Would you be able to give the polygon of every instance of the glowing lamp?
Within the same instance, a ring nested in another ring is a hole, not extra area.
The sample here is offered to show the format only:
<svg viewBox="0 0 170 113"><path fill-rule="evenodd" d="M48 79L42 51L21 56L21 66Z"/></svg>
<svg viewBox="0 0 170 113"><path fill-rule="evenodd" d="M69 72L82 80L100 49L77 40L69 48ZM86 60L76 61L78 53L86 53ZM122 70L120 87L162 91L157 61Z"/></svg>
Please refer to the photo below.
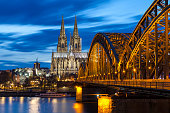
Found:
<svg viewBox="0 0 170 113"><path fill-rule="evenodd" d="M136 72L136 68L134 68L133 71Z"/></svg>
<svg viewBox="0 0 170 113"><path fill-rule="evenodd" d="M123 73L125 73L125 70L123 70Z"/></svg>
<svg viewBox="0 0 170 113"><path fill-rule="evenodd" d="M151 65L150 67L147 68L151 69Z"/></svg>

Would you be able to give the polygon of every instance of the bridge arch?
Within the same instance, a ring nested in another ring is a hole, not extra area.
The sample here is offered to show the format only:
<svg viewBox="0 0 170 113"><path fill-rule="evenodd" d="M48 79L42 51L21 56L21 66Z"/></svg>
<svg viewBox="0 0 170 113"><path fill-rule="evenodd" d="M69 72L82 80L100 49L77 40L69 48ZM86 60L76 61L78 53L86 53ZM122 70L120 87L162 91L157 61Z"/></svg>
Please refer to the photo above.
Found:
<svg viewBox="0 0 170 113"><path fill-rule="evenodd" d="M154 79L163 78L161 79L169 78L170 70L170 33L170 6L168 0L155 0L148 9L143 16L132 33L100 33L96 34L91 44L88 57L89 57L84 70L85 74L84 78L88 80L99 79L101 78L97 78L98 74L97 75L93 74L89 74L89 72L93 67L90 68L87 66L92 65L88 62L92 62L91 56L98 54L94 54L94 49L98 50L100 47L105 55L105 59L109 60L111 71L112 77L109 79L114 79L114 77L117 79ZM102 76L109 75L106 73L102 73ZM102 59L98 59L99 62ZM105 77L108 78L110 77Z"/></svg>

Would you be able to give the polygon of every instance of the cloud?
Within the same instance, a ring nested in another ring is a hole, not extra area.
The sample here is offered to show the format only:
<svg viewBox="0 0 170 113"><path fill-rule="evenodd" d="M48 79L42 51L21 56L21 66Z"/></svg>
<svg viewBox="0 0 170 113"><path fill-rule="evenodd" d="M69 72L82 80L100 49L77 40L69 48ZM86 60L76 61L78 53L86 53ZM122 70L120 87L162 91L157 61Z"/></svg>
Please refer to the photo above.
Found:
<svg viewBox="0 0 170 113"><path fill-rule="evenodd" d="M50 59L49 61L40 61L46 63L51 63Z"/></svg>
<svg viewBox="0 0 170 113"><path fill-rule="evenodd" d="M10 64L6 64L3 66L7 66L12 67L10 66L15 67L19 65L16 65Z"/></svg>
<svg viewBox="0 0 170 113"><path fill-rule="evenodd" d="M13 37L14 38L26 35L36 34L37 33L41 33L43 29L44 30L50 30L50 29L52 30L56 30L62 28L59 26L48 26L32 25L18 25L12 24L14 25L10 24L0 24L0 33L5 34L13 34L9 37ZM64 26L67 28L73 27L71 26Z"/></svg>

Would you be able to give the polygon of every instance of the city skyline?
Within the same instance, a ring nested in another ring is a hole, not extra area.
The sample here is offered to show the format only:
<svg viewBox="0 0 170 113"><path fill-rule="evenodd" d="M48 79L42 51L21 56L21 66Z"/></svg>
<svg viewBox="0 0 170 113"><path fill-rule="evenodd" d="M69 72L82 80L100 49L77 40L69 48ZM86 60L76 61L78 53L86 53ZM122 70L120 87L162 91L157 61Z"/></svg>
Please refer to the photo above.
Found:
<svg viewBox="0 0 170 113"><path fill-rule="evenodd" d="M153 0L144 1L144 0L139 1L131 0L112 0L108 1L100 0L95 1L91 0L71 1L66 1L46 0L42 1L38 0L37 1L33 0L23 1L19 0L15 0L10 2L6 1L0 1L1 11L0 20L0 47L1 51L0 60L0 70L5 69L11 69L25 67L33 67L33 63L36 60L37 56L42 67L50 67L51 54L52 50L56 51L57 45L58 35L59 37L62 16L64 16L65 27L69 45L69 41L70 31L73 35L74 20L74 16L76 15L78 24L79 32L80 37L82 37L83 43L82 51L87 52L90 46L92 40L96 33L101 32L116 32L131 33L146 10L151 4Z"/></svg>

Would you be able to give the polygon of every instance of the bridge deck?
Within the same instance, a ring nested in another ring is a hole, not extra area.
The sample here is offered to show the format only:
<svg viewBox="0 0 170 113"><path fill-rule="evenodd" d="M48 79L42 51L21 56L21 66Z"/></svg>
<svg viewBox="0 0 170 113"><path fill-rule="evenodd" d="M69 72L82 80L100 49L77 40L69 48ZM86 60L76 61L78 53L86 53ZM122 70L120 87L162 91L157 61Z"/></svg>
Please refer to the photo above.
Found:
<svg viewBox="0 0 170 113"><path fill-rule="evenodd" d="M94 83L108 85L113 85L124 86L137 87L148 88L159 89L170 90L170 80L162 80L154 79L156 80L152 79L148 79L146 80L125 80L121 81L111 80L103 80L91 81L87 81L85 82Z"/></svg>

